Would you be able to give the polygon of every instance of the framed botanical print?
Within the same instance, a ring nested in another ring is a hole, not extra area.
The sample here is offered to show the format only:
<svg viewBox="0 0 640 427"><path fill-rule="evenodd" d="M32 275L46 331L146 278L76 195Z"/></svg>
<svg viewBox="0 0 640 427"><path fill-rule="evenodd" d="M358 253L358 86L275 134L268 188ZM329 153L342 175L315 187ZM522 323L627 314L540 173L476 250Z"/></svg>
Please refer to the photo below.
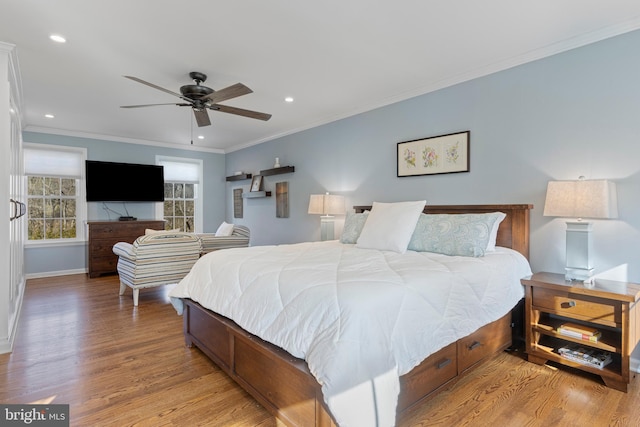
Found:
<svg viewBox="0 0 640 427"><path fill-rule="evenodd" d="M469 155L470 131L456 133L397 143L397 176L402 177L463 172L469 172L470 159Z"/></svg>

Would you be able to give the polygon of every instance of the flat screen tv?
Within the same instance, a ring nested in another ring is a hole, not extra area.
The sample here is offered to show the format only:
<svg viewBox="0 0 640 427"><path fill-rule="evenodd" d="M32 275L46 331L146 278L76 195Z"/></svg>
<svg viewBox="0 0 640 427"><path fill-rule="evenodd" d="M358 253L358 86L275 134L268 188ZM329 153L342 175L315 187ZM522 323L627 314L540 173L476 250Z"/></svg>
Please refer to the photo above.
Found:
<svg viewBox="0 0 640 427"><path fill-rule="evenodd" d="M86 202L155 202L164 201L164 175L163 166L154 165L122 163L86 160Z"/></svg>

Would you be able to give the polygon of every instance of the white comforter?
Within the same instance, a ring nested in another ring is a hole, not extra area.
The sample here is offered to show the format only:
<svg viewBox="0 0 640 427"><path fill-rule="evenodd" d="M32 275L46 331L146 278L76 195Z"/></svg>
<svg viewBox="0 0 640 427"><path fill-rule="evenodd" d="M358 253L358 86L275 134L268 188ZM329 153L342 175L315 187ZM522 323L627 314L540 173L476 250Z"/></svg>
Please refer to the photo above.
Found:
<svg viewBox="0 0 640 427"><path fill-rule="evenodd" d="M523 255L509 249L501 248L480 258L454 257L424 252L399 253L363 249L333 241L274 246L262 246L216 251L202 257L187 276L170 292L171 300L178 312L182 312L181 298L190 298L207 308L233 320L246 330L284 349L293 355L306 360L312 373L321 385L325 401L340 426L394 426L400 376L408 372L432 353L506 314L524 295L519 279L532 273Z"/></svg>

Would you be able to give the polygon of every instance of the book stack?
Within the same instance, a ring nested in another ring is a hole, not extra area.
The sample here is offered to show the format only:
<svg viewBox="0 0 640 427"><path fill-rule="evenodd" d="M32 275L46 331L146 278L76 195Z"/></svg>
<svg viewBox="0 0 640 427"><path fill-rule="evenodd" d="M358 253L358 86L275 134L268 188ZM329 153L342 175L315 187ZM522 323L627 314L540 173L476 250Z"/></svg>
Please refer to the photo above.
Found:
<svg viewBox="0 0 640 427"><path fill-rule="evenodd" d="M574 338L592 342L598 342L601 337L601 332L594 328L588 326L571 323L565 323L558 327L557 332L562 335Z"/></svg>
<svg viewBox="0 0 640 427"><path fill-rule="evenodd" d="M585 348L576 344L572 344L563 347L558 350L559 354L563 357L583 365L589 366L601 369L612 361L611 353L593 348Z"/></svg>

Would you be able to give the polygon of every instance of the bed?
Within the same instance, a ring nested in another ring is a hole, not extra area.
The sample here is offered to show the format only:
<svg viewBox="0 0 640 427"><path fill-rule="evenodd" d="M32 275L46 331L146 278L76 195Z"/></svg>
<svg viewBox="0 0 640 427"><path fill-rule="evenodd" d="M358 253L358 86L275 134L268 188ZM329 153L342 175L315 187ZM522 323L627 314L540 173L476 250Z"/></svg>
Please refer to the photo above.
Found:
<svg viewBox="0 0 640 427"><path fill-rule="evenodd" d="M408 251L406 256L359 249L336 242L322 242L225 250L207 255L198 262L192 271L171 293L172 304L183 314L185 341L188 346L196 346L280 420L290 426L334 426L339 424L358 425L393 425L418 405L484 360L510 346L512 341L512 320L510 311L522 296L519 279L528 273L529 229L530 204L502 205L425 206L424 214L454 214L504 212L505 216L499 226L496 239L497 253L482 257L462 259L463 263L502 271L503 267L484 267L476 263L491 263L501 257L515 259L519 269L508 267L511 275L519 275L508 299L490 293L499 291L482 288L483 298L493 305L507 304L498 315L480 310L471 314L456 314L456 324L451 332L445 325L423 328L423 313L422 296L403 299L402 316L389 315L386 307L395 305L385 302L368 321L376 327L347 327L351 321L351 310L346 317L343 311L334 319L331 310L318 311L307 319L297 316L303 304L290 311L291 301L309 301L308 295L320 295L325 288L323 274L333 271L324 260L339 251L339 278L347 277L351 283L361 275L372 285L368 289L377 286L368 269L373 269L376 277L405 275L407 266L415 264L416 257L437 265L436 274L449 281L473 282L478 270L461 271L457 276L450 272L460 269L449 256ZM282 276L303 277L314 285L305 290L307 299L298 298L299 291L289 296L281 289L288 286ZM386 341L385 323L377 320L391 316L393 326L388 330L414 330L419 332L417 339L410 334L398 341ZM236 311L251 289L265 303L253 304L252 313ZM257 270L262 277L273 273L277 283L278 298L273 297L269 283L247 276L256 275ZM389 274L369 262L369 256L378 257L394 268ZM305 342L311 331L335 347L323 350L316 341ZM446 309L433 311L469 311L465 303L457 307L447 294ZM273 314L269 301L278 299L287 310ZM296 257L299 253L302 265L291 271L288 259ZM399 362L392 358L405 349L411 360ZM238 283L227 286L202 284L211 280ZM342 291L336 305L340 311L346 306ZM332 335L334 323L339 323L339 341ZM395 301L394 291L379 298ZM357 214L369 210L369 206L356 206ZM356 345L353 330L364 335ZM375 372L368 381L361 381L361 375L369 374ZM262 327L256 319L272 319ZM390 347L395 354L387 355L382 346ZM409 276L418 277L422 273L411 270ZM251 264L251 270L239 269L243 265ZM296 324L296 330L282 319ZM384 337L372 334L379 329ZM366 295L376 295L376 291L368 291ZM420 351L427 352L423 361ZM348 383L353 375L355 383ZM350 357L339 358L342 353Z"/></svg>

